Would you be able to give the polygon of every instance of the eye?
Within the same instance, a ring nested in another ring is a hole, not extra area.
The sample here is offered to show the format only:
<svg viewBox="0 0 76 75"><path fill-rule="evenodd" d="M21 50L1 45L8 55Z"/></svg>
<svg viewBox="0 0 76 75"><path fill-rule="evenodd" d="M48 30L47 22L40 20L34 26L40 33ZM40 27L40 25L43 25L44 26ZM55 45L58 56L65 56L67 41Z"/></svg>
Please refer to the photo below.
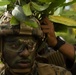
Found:
<svg viewBox="0 0 76 75"><path fill-rule="evenodd" d="M16 44L12 44L10 47L14 49L18 49L19 46Z"/></svg>
<svg viewBox="0 0 76 75"><path fill-rule="evenodd" d="M31 52L35 46L34 47L35 43L34 42L30 42L29 44L28 42L28 48Z"/></svg>
<svg viewBox="0 0 76 75"><path fill-rule="evenodd" d="M11 49L18 49L20 47L21 43L19 42L13 42L8 45Z"/></svg>
<svg viewBox="0 0 76 75"><path fill-rule="evenodd" d="M28 49L32 49L34 47L32 45L28 45Z"/></svg>
<svg viewBox="0 0 76 75"><path fill-rule="evenodd" d="M29 42L28 45L28 47L31 47L35 44L33 42Z"/></svg>

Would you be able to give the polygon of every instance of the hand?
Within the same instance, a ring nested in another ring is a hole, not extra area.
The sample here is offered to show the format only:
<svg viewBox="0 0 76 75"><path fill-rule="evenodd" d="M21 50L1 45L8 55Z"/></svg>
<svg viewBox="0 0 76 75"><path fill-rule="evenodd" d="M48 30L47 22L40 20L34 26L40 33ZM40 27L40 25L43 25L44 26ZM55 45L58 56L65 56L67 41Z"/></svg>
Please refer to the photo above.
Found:
<svg viewBox="0 0 76 75"><path fill-rule="evenodd" d="M46 17L41 21L41 27L44 34L47 34L47 42L49 46L54 47L55 47L55 46L57 43L56 34L55 36L54 26L52 22ZM69 58L73 61L74 61L75 53L74 46L68 43L65 43L64 45L60 47L59 51Z"/></svg>
<svg viewBox="0 0 76 75"><path fill-rule="evenodd" d="M41 28L44 34L47 34L47 41L48 45L54 47L55 46L57 42L55 33L54 28L54 26L52 22L46 17L45 18L41 20Z"/></svg>

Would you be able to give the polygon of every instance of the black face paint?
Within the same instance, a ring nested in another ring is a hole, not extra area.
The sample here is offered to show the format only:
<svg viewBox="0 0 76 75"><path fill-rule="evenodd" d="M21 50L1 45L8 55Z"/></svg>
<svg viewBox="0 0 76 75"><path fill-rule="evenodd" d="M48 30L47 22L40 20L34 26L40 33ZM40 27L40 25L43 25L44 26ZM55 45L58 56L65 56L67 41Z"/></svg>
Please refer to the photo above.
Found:
<svg viewBox="0 0 76 75"><path fill-rule="evenodd" d="M34 62L36 51L36 47L38 40L35 40L34 37L28 36L7 36L9 37L5 37L4 40L4 46L3 53L5 62L12 68L15 69L24 69L31 68Z"/></svg>
<svg viewBox="0 0 76 75"><path fill-rule="evenodd" d="M19 52L25 49L23 48L26 48L29 52L33 51L35 46L36 46L36 40L34 38L30 37L18 37L14 38L16 37L13 37L9 38L11 37L7 37L6 36L5 41L7 48L9 48L9 50L17 52Z"/></svg>

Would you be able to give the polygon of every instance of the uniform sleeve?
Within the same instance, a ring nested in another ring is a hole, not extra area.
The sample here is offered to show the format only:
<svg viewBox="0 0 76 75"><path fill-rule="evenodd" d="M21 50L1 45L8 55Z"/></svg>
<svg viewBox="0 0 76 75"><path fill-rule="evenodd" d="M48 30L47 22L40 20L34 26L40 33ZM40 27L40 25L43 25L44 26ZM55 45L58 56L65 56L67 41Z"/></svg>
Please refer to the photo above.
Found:
<svg viewBox="0 0 76 75"><path fill-rule="evenodd" d="M55 75L72 75L72 73L68 70L62 67L54 65L51 65L52 69L54 69L55 73Z"/></svg>
<svg viewBox="0 0 76 75"><path fill-rule="evenodd" d="M37 70L38 70L39 75L72 75L72 73L68 70L62 67L51 64L38 63L37 66L38 66Z"/></svg>

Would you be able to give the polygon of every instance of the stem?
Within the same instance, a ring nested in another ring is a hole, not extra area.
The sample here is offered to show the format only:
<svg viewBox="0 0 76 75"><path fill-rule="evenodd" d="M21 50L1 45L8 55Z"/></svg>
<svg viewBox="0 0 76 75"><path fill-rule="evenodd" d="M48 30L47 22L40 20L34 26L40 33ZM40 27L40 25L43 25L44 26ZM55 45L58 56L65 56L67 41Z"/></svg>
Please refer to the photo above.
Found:
<svg viewBox="0 0 76 75"><path fill-rule="evenodd" d="M20 5L20 3L21 5L20 0L18 0L18 4Z"/></svg>

